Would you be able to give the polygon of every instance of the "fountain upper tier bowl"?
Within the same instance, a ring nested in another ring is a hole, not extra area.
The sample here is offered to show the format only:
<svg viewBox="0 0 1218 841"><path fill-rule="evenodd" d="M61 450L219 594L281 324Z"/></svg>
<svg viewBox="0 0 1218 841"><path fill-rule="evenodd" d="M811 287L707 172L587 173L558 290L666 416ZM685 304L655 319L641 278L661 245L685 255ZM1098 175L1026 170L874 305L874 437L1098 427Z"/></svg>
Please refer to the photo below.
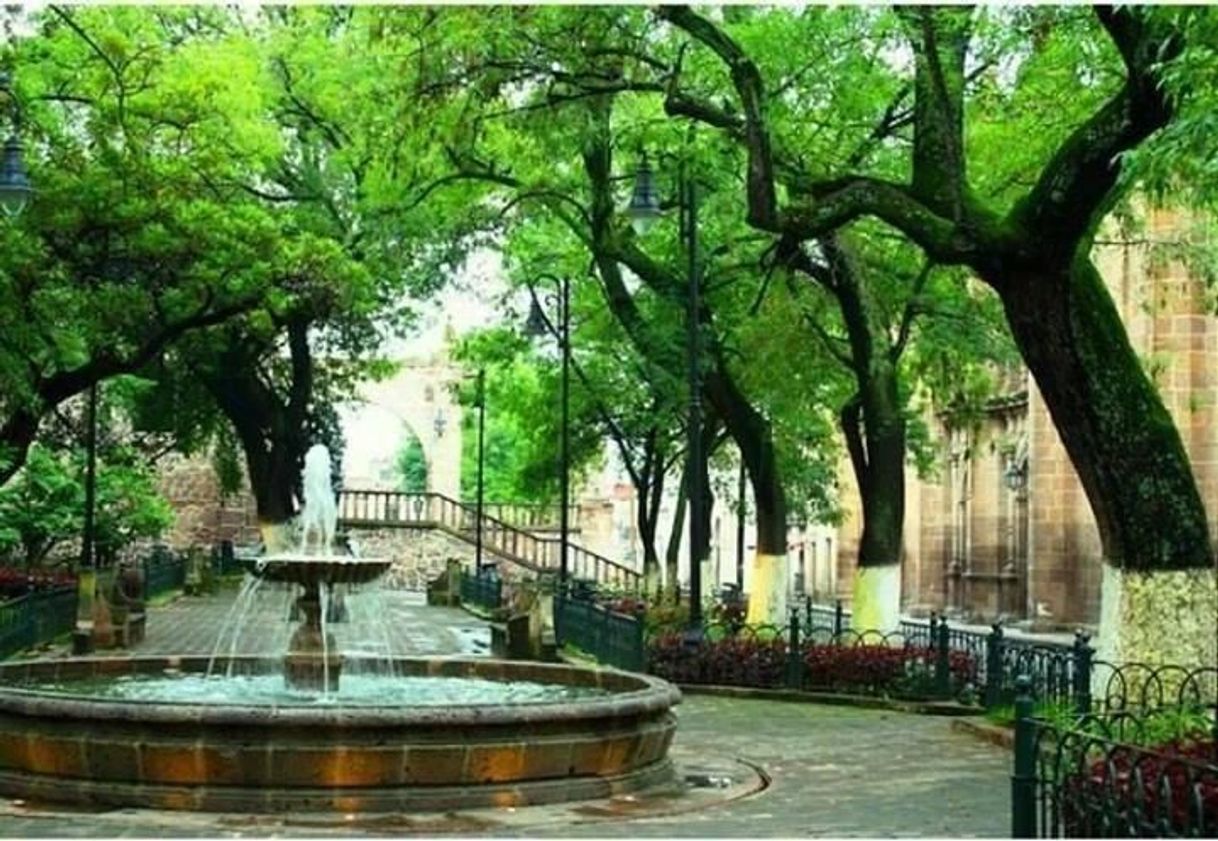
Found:
<svg viewBox="0 0 1218 841"><path fill-rule="evenodd" d="M34 800L213 811L302 812L430 811L493 806L501 807L609 796L671 782L672 770L667 754L676 724L670 709L681 698L676 688L654 677L564 665L488 660L394 658L392 673L417 680L468 681L476 692L455 703L417 705L386 697L384 705L344 704L341 692L326 703L249 704L236 697L231 701L138 700L98 696L98 680L205 679L209 658L185 656L21 661L0 664L0 794ZM555 700L489 704L480 685L488 681L549 685ZM278 672L278 660L238 657L217 659L217 666L251 678Z"/></svg>
<svg viewBox="0 0 1218 841"><path fill-rule="evenodd" d="M361 584L370 582L381 576L392 563L389 559L360 557L347 555L325 555L294 553L281 553L254 558L250 569L254 574L267 580L292 583L308 586L319 584Z"/></svg>

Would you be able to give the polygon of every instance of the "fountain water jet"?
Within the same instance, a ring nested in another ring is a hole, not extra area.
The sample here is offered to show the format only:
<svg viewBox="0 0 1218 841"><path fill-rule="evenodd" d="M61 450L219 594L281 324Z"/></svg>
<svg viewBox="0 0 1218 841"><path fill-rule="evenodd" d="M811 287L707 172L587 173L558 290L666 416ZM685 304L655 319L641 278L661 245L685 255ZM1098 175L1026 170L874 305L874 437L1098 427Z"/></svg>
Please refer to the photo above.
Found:
<svg viewBox="0 0 1218 841"><path fill-rule="evenodd" d="M362 584L379 578L390 566L390 560L334 554L333 542L337 519L337 506L332 484L330 453L324 445L316 444L306 454L303 478L304 498L301 517L302 531L299 552L263 556L253 567L254 574L263 579L298 584L303 591L296 604L302 617L300 625L293 634L284 661L284 677L289 687L298 690L326 693L338 691L343 660L333 636L325 626L325 599L335 584ZM319 539L314 552L309 552L311 534Z"/></svg>

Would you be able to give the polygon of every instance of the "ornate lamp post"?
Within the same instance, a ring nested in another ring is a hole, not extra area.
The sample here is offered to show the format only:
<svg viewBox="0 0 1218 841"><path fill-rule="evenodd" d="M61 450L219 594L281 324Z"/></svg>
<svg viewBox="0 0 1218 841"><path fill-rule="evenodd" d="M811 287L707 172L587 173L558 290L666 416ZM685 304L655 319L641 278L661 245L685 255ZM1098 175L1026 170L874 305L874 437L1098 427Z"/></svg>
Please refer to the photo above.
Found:
<svg viewBox="0 0 1218 841"><path fill-rule="evenodd" d="M697 230L697 198L694 181L689 172L687 162L683 159L678 171L678 201L682 239L686 250L689 293L687 315L688 345L688 381L689 391L687 456L692 467L688 472L689 480L688 494L690 519L690 629L700 629L702 624L701 601L701 566L700 549L706 542L704 535L704 491L702 478L702 422L699 319L700 307L700 267ZM644 153L641 159L627 213L636 232L645 233L662 215L653 172Z"/></svg>
<svg viewBox="0 0 1218 841"><path fill-rule="evenodd" d="M483 567L483 522L484 500L484 437L485 415L485 371L481 369L477 372L476 387L476 403L478 410L478 440L476 504L476 512L475 569L476 575L481 575Z"/></svg>
<svg viewBox="0 0 1218 841"><path fill-rule="evenodd" d="M11 80L8 73L0 73L0 92L9 108L13 131L4 143L3 156L0 160L0 207L7 218L14 218L23 211L33 191L28 179L23 159L23 145L18 135L20 128L20 113L11 89Z"/></svg>
<svg viewBox="0 0 1218 841"><path fill-rule="evenodd" d="M570 301L570 284L568 278L544 273L537 276L538 280L555 284L558 298L550 301L557 304L559 323L557 329L547 316L535 292L530 288L532 299L525 330L526 335L533 337L553 335L557 338L562 357L561 392L560 521L560 551L559 578L560 586L565 585L568 577L570 488L569 483L570 459L569 440Z"/></svg>

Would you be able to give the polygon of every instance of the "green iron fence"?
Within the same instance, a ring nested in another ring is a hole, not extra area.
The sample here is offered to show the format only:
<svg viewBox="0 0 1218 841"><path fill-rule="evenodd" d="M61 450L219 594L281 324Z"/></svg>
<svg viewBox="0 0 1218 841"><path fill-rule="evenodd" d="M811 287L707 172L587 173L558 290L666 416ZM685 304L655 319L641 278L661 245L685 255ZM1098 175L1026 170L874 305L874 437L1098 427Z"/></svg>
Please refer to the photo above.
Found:
<svg viewBox="0 0 1218 841"><path fill-rule="evenodd" d="M144 598L149 599L169 591L182 589L185 585L187 566L184 555L173 552L166 547L157 545L153 548L148 556L143 559L142 567L144 586Z"/></svg>
<svg viewBox="0 0 1218 841"><path fill-rule="evenodd" d="M0 658L8 657L17 652L48 641L71 631L75 624L77 593L74 587L53 590L34 592L10 601L0 604Z"/></svg>
<svg viewBox="0 0 1218 841"><path fill-rule="evenodd" d="M646 649L644 643L644 625L639 617L618 613L590 599L576 598L561 591L554 596L554 620L556 641L559 646L571 644L594 657L600 662L630 671L644 671L646 664Z"/></svg>
<svg viewBox="0 0 1218 841"><path fill-rule="evenodd" d="M460 596L462 603L473 604L487 610L494 610L500 607L502 603L502 581L498 575L485 571L481 574L471 575L462 571L460 583Z"/></svg>
<svg viewBox="0 0 1218 841"><path fill-rule="evenodd" d="M1039 714L1030 676L1017 678L1011 825L1013 838L1103 837L1108 838L1218 837L1218 704L1214 699L1218 670L1211 667L1190 670L1161 666L1178 684L1169 696L1158 692L1125 697L1130 707L1085 713Z"/></svg>

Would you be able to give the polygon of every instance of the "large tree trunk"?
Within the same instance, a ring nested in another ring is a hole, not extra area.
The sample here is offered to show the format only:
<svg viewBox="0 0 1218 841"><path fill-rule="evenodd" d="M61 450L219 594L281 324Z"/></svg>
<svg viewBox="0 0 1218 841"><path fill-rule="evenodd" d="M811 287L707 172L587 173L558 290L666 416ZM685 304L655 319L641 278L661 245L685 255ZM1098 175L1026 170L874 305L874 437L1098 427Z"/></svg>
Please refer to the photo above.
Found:
<svg viewBox="0 0 1218 841"><path fill-rule="evenodd" d="M251 488L256 502L260 533L267 552L282 552L291 548L292 521L296 514L296 500L299 495L304 456L308 446L308 405L312 397L313 363L307 340L308 318L301 316L289 319L287 328L291 358L291 377L286 401L259 376L259 356L265 349L244 347L237 338L231 341L219 355L196 367L201 380L235 429L245 454Z"/></svg>
<svg viewBox="0 0 1218 841"><path fill-rule="evenodd" d="M860 496L862 525L852 603L852 622L855 630L889 632L898 630L900 618L900 579L905 498L904 486L905 424L899 409L896 373L890 366L880 366L868 377L858 378L863 398L852 401L842 411L841 422Z"/></svg>
<svg viewBox="0 0 1218 841"><path fill-rule="evenodd" d="M864 278L858 276L855 266L834 236L823 241L832 272L831 290L837 298L849 340L851 366L857 386L856 396L841 410L840 420L859 494L862 524L852 602L852 624L856 631L894 632L900 627L900 583L905 495L904 463L906 444L906 429L899 394L897 364L886 326Z"/></svg>
<svg viewBox="0 0 1218 841"><path fill-rule="evenodd" d="M787 596L788 584L786 500L774 449L772 431L768 422L749 402L726 371L723 360L717 358L716 368L707 375L705 383L707 396L742 455L753 491L756 513L757 544L748 581L748 603L747 620L751 623L785 623L787 615Z"/></svg>
<svg viewBox="0 0 1218 841"><path fill-rule="evenodd" d="M1085 249L1071 264L997 279L1010 326L1088 497L1098 525L1105 561L1099 656L1105 660L1167 662L1190 665L1213 664L1215 652L1214 618L1218 613L1218 598L1206 514L1181 438L1167 410L1129 342L1117 309Z"/></svg>

